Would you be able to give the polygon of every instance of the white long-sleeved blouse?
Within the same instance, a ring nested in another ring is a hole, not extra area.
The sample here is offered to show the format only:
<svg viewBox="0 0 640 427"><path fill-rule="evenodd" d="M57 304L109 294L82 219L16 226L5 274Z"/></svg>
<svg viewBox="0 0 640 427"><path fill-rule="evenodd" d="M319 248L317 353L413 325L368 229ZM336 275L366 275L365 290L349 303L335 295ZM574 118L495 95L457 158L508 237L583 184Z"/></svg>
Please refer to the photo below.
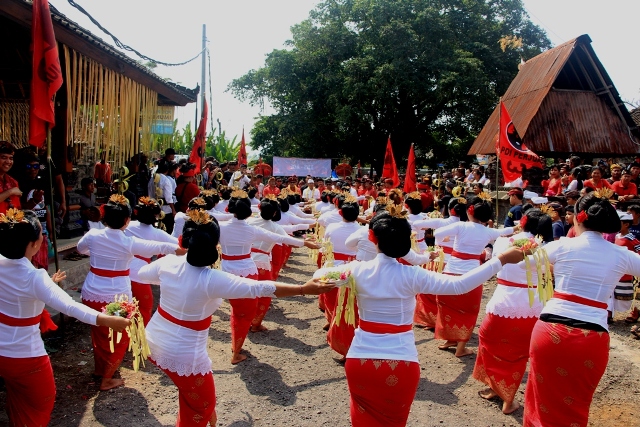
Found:
<svg viewBox="0 0 640 427"><path fill-rule="evenodd" d="M272 241L255 241L252 245L252 249L251 256L256 265L257 268L271 271L271 253L276 243ZM261 228L268 231L285 236L289 235L288 234L283 227L272 221L261 218L250 218L246 220L250 225ZM296 243L295 247L303 247L304 241L296 238ZM307 227L303 224L296 226L288 226L291 227ZM256 248L259 252L252 250Z"/></svg>
<svg viewBox="0 0 640 427"><path fill-rule="evenodd" d="M178 238L171 235L162 230L147 224L140 223L139 221L131 221L124 231L125 235L135 237L143 240L168 243L178 244ZM144 265L148 264L146 261L136 257L131 260L130 269L130 279L135 282L142 283L138 276L138 272Z"/></svg>

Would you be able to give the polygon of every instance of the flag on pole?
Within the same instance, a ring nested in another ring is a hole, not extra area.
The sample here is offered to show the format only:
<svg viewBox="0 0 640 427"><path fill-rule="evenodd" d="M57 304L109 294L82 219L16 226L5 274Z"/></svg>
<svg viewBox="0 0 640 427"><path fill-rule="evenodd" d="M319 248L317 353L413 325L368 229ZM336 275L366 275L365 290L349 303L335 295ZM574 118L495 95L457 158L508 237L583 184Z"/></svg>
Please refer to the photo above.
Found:
<svg viewBox="0 0 640 427"><path fill-rule="evenodd" d="M387 179L392 179L394 188L399 186L400 182L391 144L390 136L389 136L386 148L383 167L382 178Z"/></svg>
<svg viewBox="0 0 640 427"><path fill-rule="evenodd" d="M538 156L524 145L516 129L504 104L500 102L500 126L498 142L499 156L503 175L506 182L510 182L515 180L522 175L523 168L537 167L542 168L542 162Z"/></svg>
<svg viewBox="0 0 640 427"><path fill-rule="evenodd" d="M206 145L206 131L208 111L208 105L205 99L201 118L190 155L189 162L197 165L198 171L201 170L204 165L204 161Z"/></svg>
<svg viewBox="0 0 640 427"><path fill-rule="evenodd" d="M56 41L48 1L44 0L33 0L32 19L32 43L33 47L32 68L32 76L30 88L29 144L39 147L43 146L47 137L47 122L50 128L55 125L54 102L55 94L63 82Z"/></svg>
<svg viewBox="0 0 640 427"><path fill-rule="evenodd" d="M414 145L412 142L409 154L403 191L406 193L417 191L416 171Z"/></svg>
<svg viewBox="0 0 640 427"><path fill-rule="evenodd" d="M247 158L246 145L244 132L244 128L243 127L241 143L240 145L240 149L238 153L238 164L240 165L245 164L246 166L247 162Z"/></svg>

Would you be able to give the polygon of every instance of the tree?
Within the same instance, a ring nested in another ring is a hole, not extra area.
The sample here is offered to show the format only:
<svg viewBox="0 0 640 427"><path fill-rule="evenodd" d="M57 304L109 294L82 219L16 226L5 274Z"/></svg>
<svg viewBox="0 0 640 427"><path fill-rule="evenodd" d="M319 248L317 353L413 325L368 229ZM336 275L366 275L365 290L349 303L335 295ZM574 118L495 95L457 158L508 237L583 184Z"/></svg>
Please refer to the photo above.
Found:
<svg viewBox="0 0 640 427"><path fill-rule="evenodd" d="M174 122L174 131L172 135L154 135L154 139L152 143L152 149L162 154L165 149L170 147L174 148L177 154L183 154L187 155L191 152L195 138L195 134L189 121L182 130L177 128L177 118ZM216 135L217 128L213 128L212 132L207 134L206 143L205 156L214 156L218 161L223 162L236 159L240 148L240 144L237 140L239 135L235 135L232 139L227 138L225 130L220 135Z"/></svg>
<svg viewBox="0 0 640 427"><path fill-rule="evenodd" d="M521 59L529 59L551 46L544 32L531 23L520 0L325 0L312 11L308 19L292 27L292 38L285 49L274 50L267 55L264 66L234 80L227 88L238 98L259 106L268 100L276 114L260 116L251 132L253 149L260 149L263 156L348 157L354 162L371 163L380 168L388 135L392 138L396 159L406 158L411 142L423 153L433 150L432 164L465 153L518 70ZM417 163L428 163L423 157Z"/></svg>

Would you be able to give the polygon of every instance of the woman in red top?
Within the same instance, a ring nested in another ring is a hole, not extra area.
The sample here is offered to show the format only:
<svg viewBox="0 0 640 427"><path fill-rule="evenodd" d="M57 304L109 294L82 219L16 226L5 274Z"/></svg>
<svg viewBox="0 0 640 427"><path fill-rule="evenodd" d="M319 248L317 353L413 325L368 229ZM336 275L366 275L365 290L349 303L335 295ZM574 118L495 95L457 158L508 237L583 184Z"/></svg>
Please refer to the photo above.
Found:
<svg viewBox="0 0 640 427"><path fill-rule="evenodd" d="M592 168L591 179L585 180L584 183L584 187L591 188L595 190L605 187L611 189L611 186L606 180L602 179L602 174L600 168L596 166Z"/></svg>
<svg viewBox="0 0 640 427"><path fill-rule="evenodd" d="M545 194L553 196L557 195L562 194L562 183L561 179L558 165L555 164L550 167L549 173L549 179L547 185Z"/></svg>
<svg viewBox="0 0 640 427"><path fill-rule="evenodd" d="M20 191L18 182L7 174L13 165L15 149L13 145L6 141L0 141L0 213L6 213L7 209L12 208L21 209L20 199L22 192Z"/></svg>
<svg viewBox="0 0 640 427"><path fill-rule="evenodd" d="M179 182L175 190L175 195L178 201L176 207L179 212L186 212L189 202L194 198L199 196L200 190L195 180L195 164L186 164L180 168L180 175Z"/></svg>

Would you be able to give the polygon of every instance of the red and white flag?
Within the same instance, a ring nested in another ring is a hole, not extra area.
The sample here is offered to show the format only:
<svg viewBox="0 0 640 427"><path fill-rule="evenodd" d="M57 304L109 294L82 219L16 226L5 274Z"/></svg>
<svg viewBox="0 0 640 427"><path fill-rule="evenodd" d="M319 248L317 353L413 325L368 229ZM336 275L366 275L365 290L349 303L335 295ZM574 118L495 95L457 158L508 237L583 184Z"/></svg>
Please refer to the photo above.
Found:
<svg viewBox="0 0 640 427"><path fill-rule="evenodd" d="M388 141L386 148L383 167L382 178L387 179L392 179L394 188L398 187L400 183L398 172L395 161L391 144L390 135Z"/></svg>
<svg viewBox="0 0 640 427"><path fill-rule="evenodd" d="M33 51L32 64L32 77L30 89L29 144L38 147L43 147L47 137L47 122L51 128L55 125L54 102L55 94L63 82L56 41L48 1L44 0L33 0L32 19L32 47Z"/></svg>
<svg viewBox="0 0 640 427"><path fill-rule="evenodd" d="M539 157L524 145L504 105L501 101L500 106L500 121L499 119L500 128L498 142L499 157L504 178L506 182L514 181L522 175L523 168L537 167L542 168L542 163Z"/></svg>
<svg viewBox="0 0 640 427"><path fill-rule="evenodd" d="M194 164L197 166L197 170L200 171L204 165L204 161L206 145L206 131L208 111L208 106L205 99L201 120L199 124L193 145L191 153L190 152L189 162Z"/></svg>

